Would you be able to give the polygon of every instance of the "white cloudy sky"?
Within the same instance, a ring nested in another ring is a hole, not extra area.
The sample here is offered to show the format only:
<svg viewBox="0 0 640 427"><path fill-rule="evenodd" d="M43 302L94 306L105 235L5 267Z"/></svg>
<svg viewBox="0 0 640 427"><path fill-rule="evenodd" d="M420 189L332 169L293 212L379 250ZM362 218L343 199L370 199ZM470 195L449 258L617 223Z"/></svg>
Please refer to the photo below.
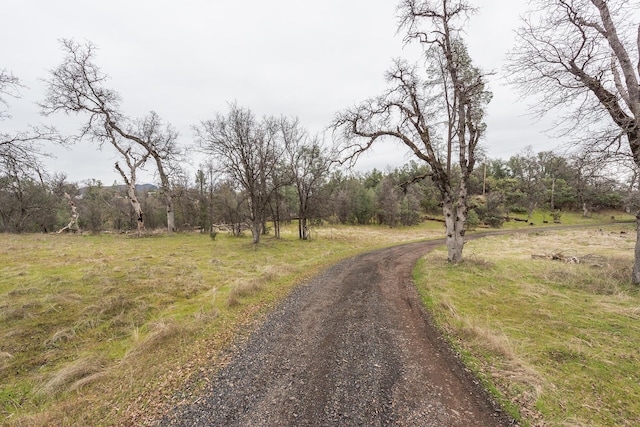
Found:
<svg viewBox="0 0 640 427"><path fill-rule="evenodd" d="M0 67L12 71L26 86L19 100L10 100L11 119L0 123L4 130L22 129L29 123L52 123L68 133L78 129L78 118L62 115L49 118L40 117L35 103L43 98L45 88L41 81L63 58L58 39L67 38L92 42L99 47L96 62L110 78L110 84L123 98L123 112L130 117L140 117L153 110L177 128L185 145L193 140L191 126L214 116L216 112L226 113L228 102L234 101L258 115L296 116L313 133L324 130L336 112L381 92L385 86L383 75L394 57L416 58L417 50L403 47L402 35L396 35L395 0L186 0L181 2L164 0L113 0L100 2L83 0L3 0L2 12ZM490 157L507 158L531 144L536 151L556 148L561 143L542 134L543 126L526 116L526 106L502 80L501 72L506 52L510 49L519 15L525 10L526 0L470 0L481 10L470 22L467 40L475 65L498 73L490 79L494 98L489 108L488 133L484 144ZM111 151L99 152L95 145L85 144L68 151L55 150L57 158L48 163L49 169L66 173L72 182L94 177L110 184L118 177L112 167L115 157ZM410 158L399 146L387 143L359 160L358 168L364 170L400 166ZM195 168L201 160L197 155L190 161Z"/></svg>

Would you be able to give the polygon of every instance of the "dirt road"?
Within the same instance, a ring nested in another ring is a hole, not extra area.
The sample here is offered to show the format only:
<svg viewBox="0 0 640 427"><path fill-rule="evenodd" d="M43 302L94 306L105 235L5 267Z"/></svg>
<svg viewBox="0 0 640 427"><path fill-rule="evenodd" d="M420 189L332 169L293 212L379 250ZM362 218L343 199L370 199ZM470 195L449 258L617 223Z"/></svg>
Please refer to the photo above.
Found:
<svg viewBox="0 0 640 427"><path fill-rule="evenodd" d="M409 244L367 253L341 262L297 289L251 336L232 361L211 380L211 387L189 405L179 408L161 420L160 425L273 426L502 426L511 425L507 416L492 405L486 394L451 352L422 310L419 298L411 282L411 271L419 257L444 243L440 240Z"/></svg>

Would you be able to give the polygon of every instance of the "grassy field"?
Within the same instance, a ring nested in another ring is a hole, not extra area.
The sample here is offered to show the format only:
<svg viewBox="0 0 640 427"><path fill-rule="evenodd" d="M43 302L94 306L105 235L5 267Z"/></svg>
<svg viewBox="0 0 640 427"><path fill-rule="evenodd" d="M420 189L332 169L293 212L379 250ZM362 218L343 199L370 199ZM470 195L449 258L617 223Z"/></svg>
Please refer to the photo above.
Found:
<svg viewBox="0 0 640 427"><path fill-rule="evenodd" d="M442 224L431 223L416 227L390 230L384 227L326 227L313 229L311 241L298 241L295 226L283 230L283 240L266 237L258 247L252 246L250 238L233 238L221 232L214 241L206 234L183 234L137 238L120 235L0 235L0 418L3 425L86 425L139 424L157 415L167 403L180 401L175 391L200 374L204 366L224 364L225 352L238 334L245 331L298 283L332 262L369 248L442 235Z"/></svg>
<svg viewBox="0 0 640 427"><path fill-rule="evenodd" d="M443 237L443 224L431 222L415 227L391 229L384 227L317 227L312 232L313 241L298 241L295 225L284 229L281 241L267 237L257 248L249 237L235 239L221 232L215 240L203 234L181 234L138 238L121 235L0 235L0 424L12 426L71 425L140 425L159 416L165 408L180 401L181 388L204 386L204 369L223 367L233 343L240 338L297 284L331 263L364 250L418 239ZM470 356L474 348L464 349L471 363L487 369L488 375L507 398L524 407L523 416L545 416L545 420L570 419L557 413L558 405L577 420L584 416L571 398L554 402L567 394L564 388L544 382L545 369L579 369L564 362L587 358L586 348L596 347L601 365L607 368L610 360L617 375L622 362L630 377L635 379L633 369L638 367L629 333L634 323L624 320L640 314L634 291L618 283L602 285L599 278L604 270L624 282L634 233L629 229L627 235L596 234L582 237L582 251L592 253L591 242L625 242L614 259L621 264L619 269L590 268L594 289L579 297L592 302L581 317L599 319L598 325L586 324L585 331L574 337L572 327L559 322L574 297L568 278L580 277L580 267L530 260L528 252L519 253L527 262L508 261L500 250L508 241L516 245L513 254L536 242L537 236L498 237L470 243L465 252L470 261L458 267L446 266L441 252L434 254L436 271L425 273L444 284L449 276L459 289L450 284L422 290L442 323L452 333L461 332L459 343L485 342L475 334L487 334L491 352ZM531 342L543 341L494 308L511 304L505 295L518 294L521 275L537 283L536 270L545 272L547 280L523 291L530 300L554 299L555 306L536 308L527 321L534 325L555 325L556 340L531 353L533 362L516 355ZM463 317L465 304L458 301L470 290L485 298L491 309L479 307L479 319ZM621 389L623 404L613 405L621 411L627 410L630 390ZM584 400L586 406L602 407L600 414L610 410L599 402ZM613 323L603 317L613 310L622 319ZM605 394L604 381L594 383L599 394ZM566 216L564 223L580 222L579 216ZM496 285L506 283L511 290L497 292ZM606 329L603 338L593 335L599 327ZM604 352L602 346L614 348L616 356ZM587 387L568 378L572 387ZM590 221L609 221L608 215ZM571 339L559 334L566 329ZM606 245L607 266L611 256Z"/></svg>
<svg viewBox="0 0 640 427"><path fill-rule="evenodd" d="M415 269L416 281L425 303L433 312L437 322L468 364L485 382L487 386L524 425L565 426L640 426L640 290L629 285L635 235L635 226L621 225L556 232L534 232L492 237L469 242L465 248L466 262L455 266L446 264L446 252L440 250L427 255ZM532 256L562 254L564 261Z"/></svg>

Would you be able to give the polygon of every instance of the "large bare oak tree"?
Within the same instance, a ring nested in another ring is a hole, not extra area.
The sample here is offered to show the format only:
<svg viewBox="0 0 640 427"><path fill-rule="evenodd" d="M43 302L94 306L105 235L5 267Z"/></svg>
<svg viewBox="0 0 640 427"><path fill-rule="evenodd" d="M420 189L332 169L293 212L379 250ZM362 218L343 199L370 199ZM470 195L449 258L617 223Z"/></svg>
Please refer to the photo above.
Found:
<svg viewBox="0 0 640 427"><path fill-rule="evenodd" d="M579 139L589 141L591 151L596 144L603 150L620 147L620 141L625 140L636 165L640 167L640 26L640 2L623 0L546 0L533 2L534 8L523 20L523 24L517 34L517 45L512 53L509 69L513 82L521 88L524 94L537 96L534 108L540 115L552 111L560 114L559 125L563 125ZM640 285L640 212L637 216L638 230L632 279L633 283Z"/></svg>
<svg viewBox="0 0 640 427"><path fill-rule="evenodd" d="M8 173L22 175L36 175L42 180L43 169L40 158L48 155L44 150L43 143L50 142L64 145L66 141L53 127L41 126L32 126L27 130L11 133L0 130L0 174ZM0 69L0 121L11 118L7 97L20 98L20 89L24 87L19 78L5 69Z"/></svg>
<svg viewBox="0 0 640 427"><path fill-rule="evenodd" d="M114 147L125 159L128 164L135 166L141 157L152 157L155 161L167 209L167 231L170 233L176 230L171 181L171 173L173 166L178 164L181 154L181 150L177 142L177 133L170 125L164 125L156 113L152 111L146 118L135 121L130 120L120 110L120 95L105 85L108 78L95 63L95 46L90 43L80 44L72 40L61 40L65 55L61 64L50 72L49 77L44 81L47 85L47 95L41 106L43 113L49 115L57 112L72 113L83 113L87 115L87 119L76 139L88 138L98 142L101 146L106 143ZM124 153L140 152L131 148L131 144L135 144L144 151L135 156L135 160L127 157ZM136 185L132 180L132 173L127 173L127 186ZM130 199L135 210L135 200Z"/></svg>
<svg viewBox="0 0 640 427"><path fill-rule="evenodd" d="M338 114L333 124L335 129L340 129L347 143L343 149L351 159L382 139L391 139L402 143L430 167L430 175L442 198L446 229L446 241L449 262L462 261L467 210L468 181L476 161L476 149L485 129L483 121L485 107L492 97L485 87L483 75L472 63L462 37L461 26L473 10L465 0L402 0L399 7L402 28L407 29L407 41L418 41L424 48L425 67L414 66L397 59L386 77L391 88L379 96ZM457 167L460 173L453 171Z"/></svg>

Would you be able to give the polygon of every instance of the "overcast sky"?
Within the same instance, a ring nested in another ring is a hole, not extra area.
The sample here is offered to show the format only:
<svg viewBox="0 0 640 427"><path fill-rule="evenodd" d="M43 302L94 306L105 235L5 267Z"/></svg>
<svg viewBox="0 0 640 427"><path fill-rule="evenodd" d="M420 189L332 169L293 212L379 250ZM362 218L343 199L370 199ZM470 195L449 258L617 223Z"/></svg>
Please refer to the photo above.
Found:
<svg viewBox="0 0 640 427"><path fill-rule="evenodd" d="M60 63L63 56L59 40L72 38L79 42L90 41L98 47L96 62L110 78L109 86L121 94L123 113L132 118L141 117L153 110L179 130L182 143L191 143L193 139L192 125L228 111L228 103L233 101L252 110L256 115L295 116L313 133L322 131L330 122L336 112L382 92L385 88L384 73L397 56L417 61L417 50L403 47L402 36L397 34L396 0L243 0L187 0L182 2L161 0L112 0L103 2L82 0L3 0L3 16L0 37L3 42L0 67L9 70L25 84L20 100L9 99L12 118L0 123L4 130L24 129L27 123L52 123L65 132L76 131L80 123L76 117L61 115L43 119L35 103L43 99L45 88L40 79ZM495 71L489 82L495 97L489 107L488 130L484 143L489 157L506 159L531 144L536 151L554 149L561 143L542 134L545 127L526 116L526 106L502 80L501 71L506 53L513 44L513 32L526 5L526 0L471 0L481 11L471 19L466 38L474 63L486 71ZM119 177L113 166L116 156L109 149L101 152L93 144L83 144L69 151L55 150L57 158L47 163L51 172L65 172L71 182L94 178L109 184ZM400 146L388 142L359 160L358 169L365 170L400 166L411 158ZM195 169L203 159L194 154L190 162Z"/></svg>

